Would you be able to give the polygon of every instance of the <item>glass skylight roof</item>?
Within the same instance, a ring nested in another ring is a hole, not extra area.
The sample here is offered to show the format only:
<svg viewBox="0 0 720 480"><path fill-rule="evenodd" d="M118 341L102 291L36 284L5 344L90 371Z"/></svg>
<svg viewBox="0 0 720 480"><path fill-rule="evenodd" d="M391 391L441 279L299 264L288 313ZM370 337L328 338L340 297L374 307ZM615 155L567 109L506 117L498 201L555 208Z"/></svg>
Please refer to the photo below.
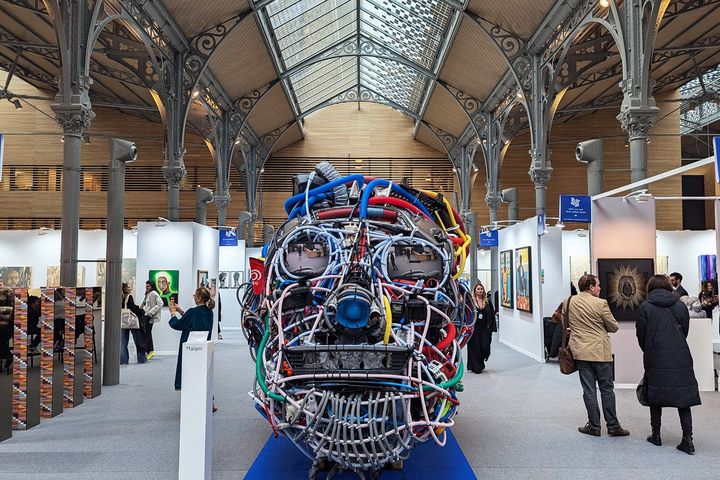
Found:
<svg viewBox="0 0 720 480"><path fill-rule="evenodd" d="M454 11L444 0L276 0L265 6L266 23L271 30L270 40L277 52L283 73L287 72L301 114L348 90L365 88L413 113L419 113L429 82L426 72L433 71L444 43ZM335 49L343 43L345 48ZM364 49L360 49L361 38Z"/></svg>

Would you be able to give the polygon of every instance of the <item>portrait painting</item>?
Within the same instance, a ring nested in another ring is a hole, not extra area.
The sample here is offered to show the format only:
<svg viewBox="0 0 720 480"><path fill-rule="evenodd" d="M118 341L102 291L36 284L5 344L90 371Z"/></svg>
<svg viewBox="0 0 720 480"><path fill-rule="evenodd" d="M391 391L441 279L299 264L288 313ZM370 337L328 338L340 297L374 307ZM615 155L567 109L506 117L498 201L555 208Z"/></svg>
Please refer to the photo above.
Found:
<svg viewBox="0 0 720 480"><path fill-rule="evenodd" d="M515 249L515 292L516 308L521 311L532 312L532 277L531 254L531 249L529 246Z"/></svg>
<svg viewBox="0 0 720 480"><path fill-rule="evenodd" d="M654 273L654 259L598 259L598 276L601 288L600 297L606 299L613 315L618 321L635 321L638 309L646 297L646 284Z"/></svg>
<svg viewBox="0 0 720 480"><path fill-rule="evenodd" d="M149 279L155 282L156 286L156 290L159 294L163 301L163 306L169 306L171 298L176 304L178 300L179 284L179 270L162 269L164 270L149 270Z"/></svg>
<svg viewBox="0 0 720 480"><path fill-rule="evenodd" d="M197 273L196 278L197 276L196 287L199 288L201 287L208 288L209 286L208 270L197 270Z"/></svg>
<svg viewBox="0 0 720 480"><path fill-rule="evenodd" d="M513 308L514 293L513 290L513 254L512 250L508 250L500 252L499 262L500 264L500 280L501 284L500 293L500 305L507 308Z"/></svg>
<svg viewBox="0 0 720 480"><path fill-rule="evenodd" d="M229 287L235 289L240 287L244 282L244 272L242 271L233 271L228 273L232 274L231 275L229 282L230 283Z"/></svg>
<svg viewBox="0 0 720 480"><path fill-rule="evenodd" d="M228 271L220 271L218 275L218 288L221 289L226 289L230 288L230 276Z"/></svg>
<svg viewBox="0 0 720 480"><path fill-rule="evenodd" d="M48 266L47 269L46 286L60 286L60 266ZM85 286L85 266L77 266L77 286Z"/></svg>
<svg viewBox="0 0 720 480"><path fill-rule="evenodd" d="M31 267L0 267L0 287L8 287L29 288L31 283Z"/></svg>

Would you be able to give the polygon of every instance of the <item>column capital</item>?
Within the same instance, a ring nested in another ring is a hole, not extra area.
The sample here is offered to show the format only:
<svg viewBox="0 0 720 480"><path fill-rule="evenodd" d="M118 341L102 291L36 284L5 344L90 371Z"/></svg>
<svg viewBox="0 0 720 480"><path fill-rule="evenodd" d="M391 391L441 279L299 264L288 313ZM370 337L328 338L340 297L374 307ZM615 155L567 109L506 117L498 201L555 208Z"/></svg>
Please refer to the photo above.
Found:
<svg viewBox="0 0 720 480"><path fill-rule="evenodd" d="M73 105L69 106L61 105L53 105L53 109L55 113L55 119L62 128L64 136L69 136L82 137L85 130L90 127L92 119L95 117L95 114L89 106L81 105Z"/></svg>
<svg viewBox="0 0 720 480"><path fill-rule="evenodd" d="M214 196L214 201L218 209L225 210L226 210L230 202L231 198L230 194L226 194L219 194Z"/></svg>
<svg viewBox="0 0 720 480"><path fill-rule="evenodd" d="M499 194L491 194L489 191L485 199L487 205L490 211L494 211L495 212L499 211L500 205L502 203L501 198Z"/></svg>
<svg viewBox="0 0 720 480"><path fill-rule="evenodd" d="M616 117L621 124L622 129L628 134L630 140L639 139L647 139L649 130L654 126L658 109L655 107L649 107L645 108L632 108L621 111Z"/></svg>
<svg viewBox="0 0 720 480"><path fill-rule="evenodd" d="M178 165L164 165L162 168L163 174L167 182L170 187L178 187L186 174L186 170L183 164L181 163ZM181 162L183 157L180 157Z"/></svg>
<svg viewBox="0 0 720 480"><path fill-rule="evenodd" d="M528 172L533 182L536 187L547 187L550 181L552 175L553 167L545 167L533 166Z"/></svg>

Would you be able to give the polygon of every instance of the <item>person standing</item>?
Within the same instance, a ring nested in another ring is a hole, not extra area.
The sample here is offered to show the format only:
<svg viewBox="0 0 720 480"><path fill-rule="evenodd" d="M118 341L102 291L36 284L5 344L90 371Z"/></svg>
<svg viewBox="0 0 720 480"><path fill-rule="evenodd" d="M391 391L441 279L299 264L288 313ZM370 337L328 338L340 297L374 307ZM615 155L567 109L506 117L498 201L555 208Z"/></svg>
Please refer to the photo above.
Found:
<svg viewBox="0 0 720 480"><path fill-rule="evenodd" d="M146 348L144 335L141 328L135 328L131 329L123 328L121 332L120 364L128 364L129 360L129 356L128 347L130 334L132 334L137 353L137 362L140 364L147 363ZM145 312L135 305L133 298L130 292L130 286L126 283L122 283L123 301L123 309L129 309L134 315L138 317L139 323Z"/></svg>
<svg viewBox="0 0 720 480"><path fill-rule="evenodd" d="M152 334L152 330L153 324L160 321L161 311L164 305L163 301L156 289L156 284L151 280L146 281L145 296L140 308L144 311L144 315L140 319L140 324L142 332L144 336L146 351L148 360L154 356L154 346Z"/></svg>
<svg viewBox="0 0 720 480"><path fill-rule="evenodd" d="M677 272L672 272L669 277L672 287L677 298L685 296L689 296L688 292L682 285L683 276Z"/></svg>
<svg viewBox="0 0 720 480"><path fill-rule="evenodd" d="M169 323L170 327L174 329L182 332L180 340L174 385L176 390L181 390L182 370L182 356L184 343L188 340L190 332L195 331L207 331L207 339L210 340L213 321L213 315L212 310L215 304L207 288L202 287L197 288L193 296L195 306L185 311L173 301L171 301L170 310L171 317ZM177 314L181 315L179 318Z"/></svg>
<svg viewBox="0 0 720 480"><path fill-rule="evenodd" d="M705 312L707 318L712 318L712 312L718 305L718 296L716 290L712 281L707 281L702 283L702 289L698 297L698 298L702 305L702 308Z"/></svg>
<svg viewBox="0 0 720 480"><path fill-rule="evenodd" d="M627 436L630 432L622 428L617 418L613 378L613 356L608 334L618 331L618 324L611 312L606 300L599 298L601 288L598 277L586 273L578 282L580 293L570 299L563 307L563 313L568 312L570 334L569 345L575 359L583 391L583 397L589 420L586 425L577 429L580 433L596 436L601 436L600 411L597 399L597 387L599 387L605 421L607 425L607 433L611 436Z"/></svg>
<svg viewBox="0 0 720 480"><path fill-rule="evenodd" d="M640 306L636 323L636 333L639 345L643 352L644 376L644 385L650 410L651 435L647 437L647 441L658 446L662 445L660 434L662 407L674 407L678 409L682 431L682 441L676 448L690 455L694 454L691 407L701 404L698 386L693 367L693 359L686 339L689 332L689 312L685 305L674 296L670 279L664 275L654 275L647 283L647 298Z"/></svg>
<svg viewBox="0 0 720 480"><path fill-rule="evenodd" d="M473 333L467 345L468 355L468 370L478 374L482 372L485 368L485 363L489 358L491 351L492 334L497 331L495 316L495 311L482 283L478 282L473 290L473 304L475 308L475 320Z"/></svg>

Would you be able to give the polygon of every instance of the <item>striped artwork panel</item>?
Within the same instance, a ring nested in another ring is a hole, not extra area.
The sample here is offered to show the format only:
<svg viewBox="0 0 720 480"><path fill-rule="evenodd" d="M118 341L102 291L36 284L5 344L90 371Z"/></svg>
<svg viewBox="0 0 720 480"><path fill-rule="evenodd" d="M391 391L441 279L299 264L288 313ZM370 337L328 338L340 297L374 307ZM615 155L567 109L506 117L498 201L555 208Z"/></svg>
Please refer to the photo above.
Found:
<svg viewBox="0 0 720 480"><path fill-rule="evenodd" d="M76 288L65 288L65 317L64 340L63 356L64 374L64 379L63 408L73 408L75 405L75 395L74 391L75 379L75 338L76 323L75 319L76 313Z"/></svg>
<svg viewBox="0 0 720 480"><path fill-rule="evenodd" d="M86 297L84 340L84 396L87 398L94 398L93 379L93 353L95 348L93 330L94 332L93 317L93 288L87 288L85 293Z"/></svg>
<svg viewBox="0 0 720 480"><path fill-rule="evenodd" d="M40 410L40 414L42 418L51 418L53 413L53 383L54 361L54 331L55 309L55 288L45 288L42 290L41 303L41 309L42 313L40 321L41 339L40 347L41 357Z"/></svg>
<svg viewBox="0 0 720 480"><path fill-rule="evenodd" d="M28 327L28 311L27 300L28 292L27 288L16 288L14 291L15 298L14 311L14 328L13 351L14 356L13 367L13 429L18 430L26 430L28 427L27 417L28 417L28 337L27 331Z"/></svg>

